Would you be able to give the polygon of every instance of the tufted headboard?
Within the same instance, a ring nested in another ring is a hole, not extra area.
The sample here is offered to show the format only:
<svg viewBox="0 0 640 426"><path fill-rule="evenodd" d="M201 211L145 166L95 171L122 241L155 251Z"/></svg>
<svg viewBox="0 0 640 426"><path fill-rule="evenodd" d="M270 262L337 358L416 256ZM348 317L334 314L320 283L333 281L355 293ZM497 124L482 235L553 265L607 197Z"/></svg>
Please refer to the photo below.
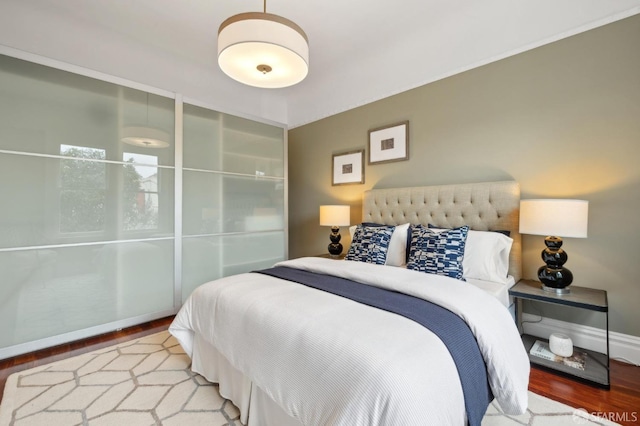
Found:
<svg viewBox="0 0 640 426"><path fill-rule="evenodd" d="M508 230L513 241L509 262L509 274L513 276L516 282L521 278L522 270L521 236L519 232L519 213L520 191L519 184L514 181L495 182L415 187L388 189L375 189L366 191L363 196L363 222L372 222L390 225L399 225L408 222L412 224L432 225L449 228L469 225L471 229L482 231L496 230Z"/></svg>

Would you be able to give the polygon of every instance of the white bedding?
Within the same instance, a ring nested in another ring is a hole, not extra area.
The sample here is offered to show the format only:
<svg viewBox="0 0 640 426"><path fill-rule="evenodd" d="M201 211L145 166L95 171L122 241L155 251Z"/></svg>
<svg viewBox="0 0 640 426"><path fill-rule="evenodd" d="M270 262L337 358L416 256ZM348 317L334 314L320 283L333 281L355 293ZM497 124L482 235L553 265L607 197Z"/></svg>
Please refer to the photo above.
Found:
<svg viewBox="0 0 640 426"><path fill-rule="evenodd" d="M466 420L462 391L456 368L446 347L432 332L408 319L298 284L259 274L241 274L207 283L195 290L185 303L169 329L190 357L194 355L194 345L211 346L235 372L244 388L254 387L259 393L277 404L286 415L305 425L340 425L405 424L464 425ZM493 393L505 412L518 415L526 410L529 361L516 328L508 312L496 298L469 284L449 278L421 273L400 268L318 258L302 258L279 263L279 265L339 276L372 285L400 291L438 303L462 317L469 325L477 340L486 363ZM244 421L260 411L252 410L245 393L234 400L243 412ZM242 393L236 389L225 393L231 398ZM279 424L262 418L259 424ZM194 371L204 361L194 362Z"/></svg>
<svg viewBox="0 0 640 426"><path fill-rule="evenodd" d="M514 303L508 292L510 288L515 285L515 280L513 276L508 276L506 283L503 283L467 278L466 282L475 286L490 294L502 303L506 307L508 308Z"/></svg>

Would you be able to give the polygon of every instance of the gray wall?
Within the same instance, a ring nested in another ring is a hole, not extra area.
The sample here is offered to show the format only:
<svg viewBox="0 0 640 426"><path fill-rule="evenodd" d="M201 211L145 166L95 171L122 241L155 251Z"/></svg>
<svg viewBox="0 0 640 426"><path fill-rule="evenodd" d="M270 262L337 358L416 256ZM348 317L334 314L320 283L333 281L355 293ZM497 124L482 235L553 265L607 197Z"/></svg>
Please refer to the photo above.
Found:
<svg viewBox="0 0 640 426"><path fill-rule="evenodd" d="M576 198L590 200L588 239L566 239L564 247L569 255L567 266L575 273L574 285L606 289L609 295L611 330L640 337L640 261L640 166L640 14L620 21L294 129L289 131L290 257L296 257L326 252L329 230L318 225L318 205L332 203L351 204L353 224L360 222L362 194L366 189L515 179L521 184L522 198ZM410 161L365 166L365 185L331 186L331 154L367 147L368 129L403 121L410 120ZM534 278L541 261L539 255L544 246L542 237L524 236L524 277ZM343 228L342 234L348 248L348 230Z"/></svg>

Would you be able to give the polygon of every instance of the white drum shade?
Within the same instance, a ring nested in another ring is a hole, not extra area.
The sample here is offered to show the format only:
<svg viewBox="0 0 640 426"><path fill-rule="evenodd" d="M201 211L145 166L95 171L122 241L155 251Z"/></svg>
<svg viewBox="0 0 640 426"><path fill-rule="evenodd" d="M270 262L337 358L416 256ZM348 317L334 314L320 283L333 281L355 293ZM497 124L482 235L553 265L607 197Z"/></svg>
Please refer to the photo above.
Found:
<svg viewBox="0 0 640 426"><path fill-rule="evenodd" d="M308 73L309 53L308 42L305 32L297 25L288 19L268 13L252 12L232 16L222 23L218 32L218 63L223 72L232 78L242 83L252 86L266 88L278 88L290 86L298 83L304 79Z"/></svg>
<svg viewBox="0 0 640 426"><path fill-rule="evenodd" d="M350 205L320 205L320 226L346 226L350 225Z"/></svg>
<svg viewBox="0 0 640 426"><path fill-rule="evenodd" d="M583 238L587 238L588 222L588 201L583 200L563 199L531 199L520 201L520 214L519 233L524 234L564 237Z"/></svg>

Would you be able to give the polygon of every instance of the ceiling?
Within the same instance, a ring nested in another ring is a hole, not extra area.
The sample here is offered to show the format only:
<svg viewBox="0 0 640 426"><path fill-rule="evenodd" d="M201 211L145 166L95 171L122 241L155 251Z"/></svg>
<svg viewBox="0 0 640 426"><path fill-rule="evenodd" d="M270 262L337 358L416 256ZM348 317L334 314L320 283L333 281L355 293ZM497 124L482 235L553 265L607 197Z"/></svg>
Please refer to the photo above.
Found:
<svg viewBox="0 0 640 426"><path fill-rule="evenodd" d="M260 117L295 127L584 31L639 13L640 0L406 0L399 2L372 0L268 0L267 11L293 20L306 31L310 45L310 69L308 77L298 85L283 89L261 89L248 87L229 79L216 65L216 40L218 25L228 17L237 13L262 10L263 2L253 0L0 0L0 45L40 55L175 92L231 112Z"/></svg>

